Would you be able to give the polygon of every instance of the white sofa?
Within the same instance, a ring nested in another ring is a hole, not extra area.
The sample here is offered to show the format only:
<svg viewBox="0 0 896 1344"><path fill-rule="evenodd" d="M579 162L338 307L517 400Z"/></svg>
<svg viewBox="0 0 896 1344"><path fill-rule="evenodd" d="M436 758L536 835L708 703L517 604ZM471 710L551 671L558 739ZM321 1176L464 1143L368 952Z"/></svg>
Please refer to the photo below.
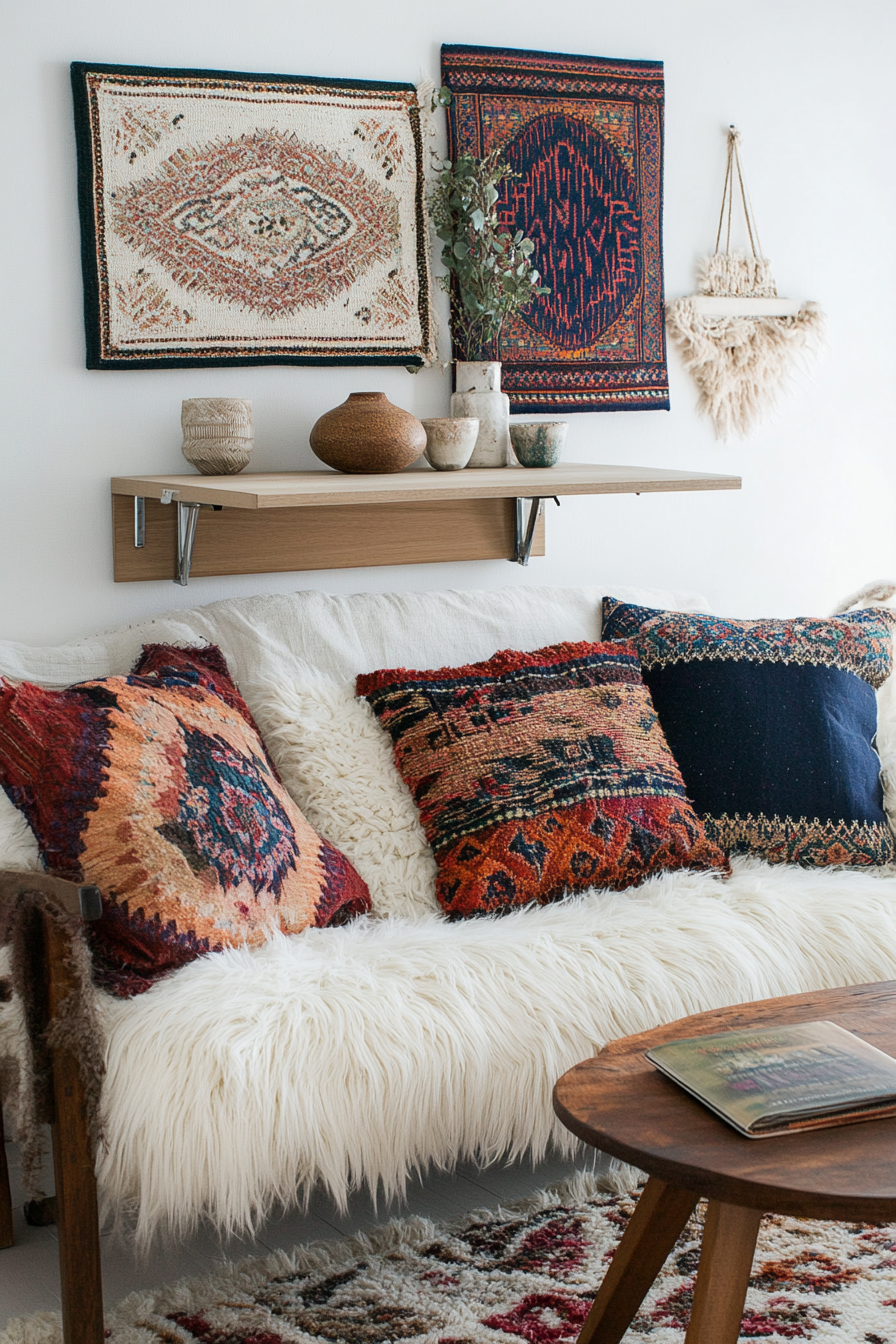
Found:
<svg viewBox="0 0 896 1344"><path fill-rule="evenodd" d="M779 994L896 977L896 879L890 871L804 870L736 859L732 878L681 871L623 893L595 891L543 908L455 924L443 921L433 896L434 866L410 799L391 762L388 739L352 691L355 674L386 666L431 667L486 658L500 648L531 649L562 640L599 639L601 587L559 590L517 587L497 592L335 596L312 592L230 601L172 614L53 649L0 643L0 674L53 686L128 671L145 642L216 643L224 653L289 787L311 822L346 852L372 888L374 915L348 925L203 957L135 999L98 997L107 1053L98 1188L107 1220L126 1214L143 1243L162 1231L185 1235L203 1218L224 1232L249 1230L276 1203L290 1204L321 1181L338 1200L361 1182L392 1195L415 1168L574 1146L550 1110L551 1086L559 1074L615 1037L711 1007ZM37 866L36 846L22 819L0 793L0 868ZM706 610L698 595L613 588L614 595L643 604ZM15 1001L0 1008L0 1055L21 1050L21 1022ZM881 692L880 751L886 763L893 753L889 682Z"/></svg>

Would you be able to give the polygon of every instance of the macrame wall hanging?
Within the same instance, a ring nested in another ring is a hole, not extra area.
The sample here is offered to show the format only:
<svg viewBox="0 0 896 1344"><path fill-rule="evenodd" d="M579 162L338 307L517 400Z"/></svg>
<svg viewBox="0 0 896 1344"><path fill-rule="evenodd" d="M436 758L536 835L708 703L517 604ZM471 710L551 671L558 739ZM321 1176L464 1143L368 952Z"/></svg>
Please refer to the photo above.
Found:
<svg viewBox="0 0 896 1344"><path fill-rule="evenodd" d="M700 392L698 409L711 419L718 439L749 434L774 404L800 356L816 350L823 344L825 319L817 304L779 298L768 260L763 256L753 209L744 181L739 152L741 133L733 126L728 129L728 159L715 251L697 266L698 294L666 303L667 325ZM731 234L736 195L735 178L752 255L731 250ZM725 251L719 251L725 231Z"/></svg>

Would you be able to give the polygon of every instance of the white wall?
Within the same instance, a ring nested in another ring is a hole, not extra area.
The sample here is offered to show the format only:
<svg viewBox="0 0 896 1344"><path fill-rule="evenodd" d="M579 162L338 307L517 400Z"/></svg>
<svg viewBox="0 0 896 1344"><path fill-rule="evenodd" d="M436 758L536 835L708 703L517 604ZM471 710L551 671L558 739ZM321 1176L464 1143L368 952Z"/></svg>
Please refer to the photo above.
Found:
<svg viewBox="0 0 896 1344"><path fill-rule="evenodd" d="M339 591L615 581L697 588L730 614L824 612L843 594L870 579L896 574L893 527L896 486L892 389L896 365L894 205L891 75L896 9L891 0L752 0L745 6L717 0L561 0L449 0L325 0L23 0L7 7L3 58L3 372L0 635L45 644L155 612L236 594L314 586ZM254 401L258 471L315 466L306 438L314 419L354 390L375 386L420 416L447 413L448 376L432 371L412 377L402 370L284 368L91 372L85 371L72 120L67 66L71 59L410 80L437 73L442 40L666 61L665 289L672 297L692 290L694 259L712 245L724 162L724 125L739 123L760 231L783 293L818 299L830 316L830 351L812 378L803 377L772 423L752 440L721 447L694 412L694 389L670 350L672 411L572 416L569 458L742 473L743 493L578 499L548 516L548 555L525 569L499 562L195 580L186 591L167 583L114 585L111 576L109 478L115 473L181 471L179 412L182 397L235 394Z"/></svg>

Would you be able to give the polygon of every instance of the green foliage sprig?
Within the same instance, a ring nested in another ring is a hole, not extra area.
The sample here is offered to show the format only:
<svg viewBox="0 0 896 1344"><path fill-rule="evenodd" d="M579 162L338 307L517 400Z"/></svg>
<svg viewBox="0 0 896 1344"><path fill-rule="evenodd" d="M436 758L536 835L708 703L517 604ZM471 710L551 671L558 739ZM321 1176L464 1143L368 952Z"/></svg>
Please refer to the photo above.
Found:
<svg viewBox="0 0 896 1344"><path fill-rule="evenodd" d="M510 233L500 225L496 210L501 182L515 175L495 150L480 160L466 153L443 166L429 204L436 232L443 243L441 258L449 274L440 278L440 285L452 295L453 325L465 357L474 360L500 358L501 333L508 316L526 309L535 298L550 293L550 288L540 283L541 278L531 259L535 244L520 231Z"/></svg>

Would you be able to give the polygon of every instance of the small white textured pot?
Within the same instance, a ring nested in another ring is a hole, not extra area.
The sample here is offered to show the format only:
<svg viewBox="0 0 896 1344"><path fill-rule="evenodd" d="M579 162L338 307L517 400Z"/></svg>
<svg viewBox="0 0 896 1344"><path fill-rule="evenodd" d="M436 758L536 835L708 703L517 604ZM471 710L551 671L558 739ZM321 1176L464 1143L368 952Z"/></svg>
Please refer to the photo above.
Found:
<svg viewBox="0 0 896 1344"><path fill-rule="evenodd" d="M181 419L184 436L182 450L185 457L200 473L208 475L224 475L237 474L248 465L254 443L251 401L237 398L197 398L183 401Z"/></svg>
<svg viewBox="0 0 896 1344"><path fill-rule="evenodd" d="M456 417L477 417L480 423L477 441L467 467L506 467L510 459L511 447L509 432L510 405L508 396L500 391L501 364L497 362L474 362L458 361L456 367L456 390L451 397L451 416Z"/></svg>

